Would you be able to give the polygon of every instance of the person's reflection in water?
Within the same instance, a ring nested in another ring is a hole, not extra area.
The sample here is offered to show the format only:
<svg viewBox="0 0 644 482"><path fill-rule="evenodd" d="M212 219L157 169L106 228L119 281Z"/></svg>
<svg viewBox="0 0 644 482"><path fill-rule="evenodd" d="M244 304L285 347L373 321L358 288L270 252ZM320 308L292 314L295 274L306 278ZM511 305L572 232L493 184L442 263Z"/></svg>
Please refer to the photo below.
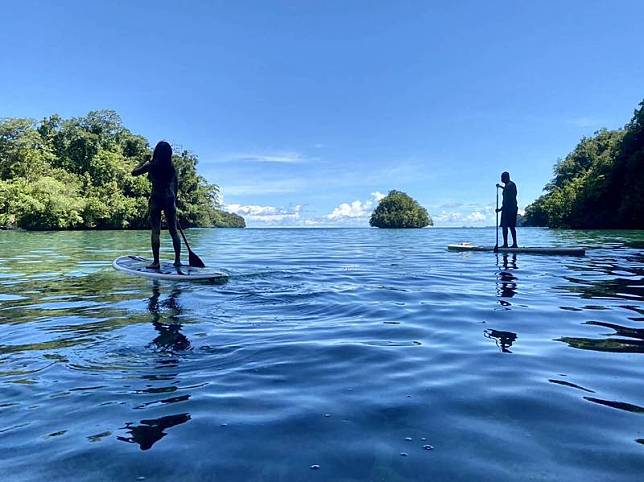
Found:
<svg viewBox="0 0 644 482"><path fill-rule="evenodd" d="M148 309L153 316L152 324L159 334L150 344L160 350L167 351L184 351L190 349L191 345L186 336L181 333L182 325L177 321L177 317L181 314L182 308L178 301L180 293L179 288L175 286L167 299L160 303L160 289L159 284L156 280L153 285L153 293L148 302ZM168 308L174 313L166 317L171 323L162 323L163 318L161 312L161 308Z"/></svg>
<svg viewBox="0 0 644 482"><path fill-rule="evenodd" d="M517 269L516 257L516 253L512 253L511 257L506 253L502 255L502 264L498 265L500 269L497 279L497 286L498 284L497 295L500 297L499 302L503 307L508 307L512 304L504 298L509 298L514 297L517 292L517 278L511 271Z"/></svg>
<svg viewBox="0 0 644 482"><path fill-rule="evenodd" d="M517 334L512 332L506 331L502 331L491 329L486 329L484 332L484 336L495 341L496 345L500 348L502 352L507 353L512 353L509 349L517 338Z"/></svg>
<svg viewBox="0 0 644 482"><path fill-rule="evenodd" d="M497 277L497 295L499 298L499 304L509 311L511 304L507 299L515 296L517 292L517 282L518 278L513 274L513 270L518 270L516 252L511 255L504 253L501 258L497 257L497 265L499 269ZM510 348L517 338L517 334L509 331L503 331L492 329L487 329L483 331L485 337L493 340L503 353L511 353Z"/></svg>
<svg viewBox="0 0 644 482"><path fill-rule="evenodd" d="M117 436L118 440L130 443L138 443L142 450L148 450L158 441L167 435L164 430L184 423L190 420L190 415L185 413L167 416L156 419L141 420L140 425L135 426L127 422L125 427L130 435L129 437Z"/></svg>
<svg viewBox="0 0 644 482"><path fill-rule="evenodd" d="M163 358L159 360L156 369L160 369L162 373L142 375L143 379L155 382L172 380L178 375L175 371L180 359L176 354L191 348L190 340L181 332L181 324L177 321L182 310L179 300L180 291L178 287L173 287L167 299L161 301L161 292L159 283L155 281L153 285L152 295L148 301L148 309L152 317L152 324L159 335L147 346L165 354ZM128 421L123 428L127 430L128 436L118 436L117 439L124 442L139 444L141 450L148 450L158 441L167 435L166 429L182 424L190 420L190 416L187 412L153 419L143 419L137 426ZM191 396L184 395L146 403L135 407L140 409L156 403L165 404L187 401ZM177 391L177 387L173 385L160 387L149 386L142 390L143 394L158 393L164 394ZM173 373L168 373L167 369L172 369ZM170 314L163 315L166 309Z"/></svg>

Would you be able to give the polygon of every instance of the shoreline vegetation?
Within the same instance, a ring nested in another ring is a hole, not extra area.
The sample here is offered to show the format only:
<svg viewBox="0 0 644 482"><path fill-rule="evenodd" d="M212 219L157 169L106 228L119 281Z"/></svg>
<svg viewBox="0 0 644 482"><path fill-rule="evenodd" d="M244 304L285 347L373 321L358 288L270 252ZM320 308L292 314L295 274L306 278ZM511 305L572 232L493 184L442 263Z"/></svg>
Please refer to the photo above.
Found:
<svg viewBox="0 0 644 482"><path fill-rule="evenodd" d="M151 150L147 140L124 127L118 114L110 110L91 111L87 116L65 119L55 114L38 121L30 119L6 118L0 120L0 228L34 230L142 229L149 229L148 213L149 182L143 177L132 177L130 172ZM245 227L245 221L241 216L220 210L219 187L197 174L197 156L184 149L172 156L180 181L177 204L182 227Z"/></svg>
<svg viewBox="0 0 644 482"><path fill-rule="evenodd" d="M131 177L130 172L151 150L147 140L124 127L118 114L110 110L98 110L81 117L65 119L55 114L41 120L6 118L0 120L0 229L51 230L124 229L148 229L147 206L150 186L146 179ZM519 226L583 229L644 229L644 99L626 127L615 130L600 129L591 137L584 137L572 152L555 164L552 179L544 188L544 194L526 207L525 213L518 221ZM198 156L184 150L172 156L180 178L178 202L181 223L185 227L218 227L242 228L246 226L244 217L220 209L218 187L197 174ZM403 192L393 190L381 200L370 219L370 226L384 228L417 228L434 225L425 208Z"/></svg>
<svg viewBox="0 0 644 482"><path fill-rule="evenodd" d="M570 154L556 163L552 179L544 188L545 193L526 207L522 223L526 226L581 229L644 229L644 99L635 111L632 119L624 128L615 130L600 129L591 137L584 137Z"/></svg>

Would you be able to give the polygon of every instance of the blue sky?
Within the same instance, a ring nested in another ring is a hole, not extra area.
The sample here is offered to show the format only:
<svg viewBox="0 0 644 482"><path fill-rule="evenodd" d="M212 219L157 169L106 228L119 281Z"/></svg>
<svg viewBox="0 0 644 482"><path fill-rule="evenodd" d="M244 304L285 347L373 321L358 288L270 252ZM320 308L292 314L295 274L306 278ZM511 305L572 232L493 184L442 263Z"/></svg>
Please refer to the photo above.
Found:
<svg viewBox="0 0 644 482"><path fill-rule="evenodd" d="M644 95L644 54L642 28L644 2L634 1L321 1L78 1L2 2L0 40L0 116L38 118L54 113L73 117L101 107L117 110L127 127L155 142L164 138L199 155L201 174L221 186L227 208L244 214L250 226L367 225L368 215L381 195L392 189L404 190L428 208L437 225L492 225L495 187L500 171L508 169L517 183L521 208L537 197L551 175L553 163L598 129L623 127Z"/></svg>

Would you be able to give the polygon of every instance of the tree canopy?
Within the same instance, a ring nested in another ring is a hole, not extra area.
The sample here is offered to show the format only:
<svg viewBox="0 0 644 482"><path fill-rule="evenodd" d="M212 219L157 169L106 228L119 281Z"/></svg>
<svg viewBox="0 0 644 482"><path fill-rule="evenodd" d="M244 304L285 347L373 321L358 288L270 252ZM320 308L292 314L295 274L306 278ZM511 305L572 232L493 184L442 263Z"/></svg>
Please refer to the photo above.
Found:
<svg viewBox="0 0 644 482"><path fill-rule="evenodd" d="M381 200L371 216L370 221L370 226L381 228L422 228L434 224L425 208L405 193L400 191L392 190Z"/></svg>
<svg viewBox="0 0 644 482"><path fill-rule="evenodd" d="M594 136L582 139L573 151L555 165L553 178L544 188L545 193L525 209L525 225L574 228L611 228L640 229L644 227L644 101L642 101L630 122L622 129L609 131L604 129L596 132Z"/></svg>
<svg viewBox="0 0 644 482"><path fill-rule="evenodd" d="M64 119L55 114L38 121L10 118L0 120L0 227L18 227L28 229L105 229L144 228L148 227L147 208L150 186L145 177L132 177L130 172L151 150L147 140L124 127L118 113L108 110L92 111L83 117ZM245 225L243 218L218 210L218 187L197 174L197 157L186 150L173 154L173 159L180 181L178 199L179 217L183 226L204 226L241 227Z"/></svg>

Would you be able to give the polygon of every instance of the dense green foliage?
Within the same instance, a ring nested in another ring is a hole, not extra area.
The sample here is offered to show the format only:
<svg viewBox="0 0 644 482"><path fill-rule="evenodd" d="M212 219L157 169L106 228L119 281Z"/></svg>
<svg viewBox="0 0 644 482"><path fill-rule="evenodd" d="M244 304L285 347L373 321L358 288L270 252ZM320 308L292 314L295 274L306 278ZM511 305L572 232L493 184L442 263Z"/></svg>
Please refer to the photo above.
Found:
<svg viewBox="0 0 644 482"><path fill-rule="evenodd" d="M113 111L94 111L84 117L65 119L55 114L38 122L26 119L4 119L0 121L0 227L18 227L28 229L111 229L148 227L147 202L151 187L145 176L133 177L129 173L143 158L151 153L150 146L146 139L131 132L123 126L120 117ZM232 216L217 209L218 186L209 183L196 172L197 158L186 150L172 156L180 180L178 203L181 223L185 226L244 226L243 218Z"/></svg>
<svg viewBox="0 0 644 482"><path fill-rule="evenodd" d="M406 194L400 191L392 190L381 200L371 216L370 221L371 226L382 228L421 228L434 224L428 214L427 210L416 201Z"/></svg>
<svg viewBox="0 0 644 482"><path fill-rule="evenodd" d="M578 228L617 228L644 229L644 100L635 112L633 118L623 129L611 131L601 129L592 137L582 139L573 152L556 164L552 181L546 185L544 194L525 209L525 225Z"/></svg>
<svg viewBox="0 0 644 482"><path fill-rule="evenodd" d="M214 220L214 225L218 227L241 228L246 227L245 221L243 217L235 213L231 213L224 211L220 210L216 210Z"/></svg>

